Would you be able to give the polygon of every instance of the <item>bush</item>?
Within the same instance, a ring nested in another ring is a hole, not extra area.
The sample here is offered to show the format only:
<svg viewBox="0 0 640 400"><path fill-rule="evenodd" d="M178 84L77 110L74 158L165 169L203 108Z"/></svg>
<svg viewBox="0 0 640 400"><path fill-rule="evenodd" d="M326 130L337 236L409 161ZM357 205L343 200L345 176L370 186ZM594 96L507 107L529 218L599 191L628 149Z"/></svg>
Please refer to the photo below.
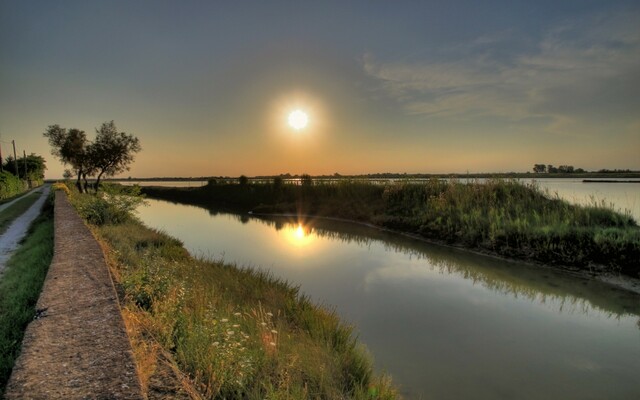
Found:
<svg viewBox="0 0 640 400"><path fill-rule="evenodd" d="M5 171L6 172L0 172L0 201L17 195L21 193L26 190L26 186L24 182L17 177L10 173Z"/></svg>
<svg viewBox="0 0 640 400"><path fill-rule="evenodd" d="M139 205L143 204L144 200L140 192L140 188L137 186L128 187L112 185L103 185L103 191L94 195L74 193L71 199L72 203L82 218L95 225L114 224L119 224L127 221L133 217L133 213Z"/></svg>

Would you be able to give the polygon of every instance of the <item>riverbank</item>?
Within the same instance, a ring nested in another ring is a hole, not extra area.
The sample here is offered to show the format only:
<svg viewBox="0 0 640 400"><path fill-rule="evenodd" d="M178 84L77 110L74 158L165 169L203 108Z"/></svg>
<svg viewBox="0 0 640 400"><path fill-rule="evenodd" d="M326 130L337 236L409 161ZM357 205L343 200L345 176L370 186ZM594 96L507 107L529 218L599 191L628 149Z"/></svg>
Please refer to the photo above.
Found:
<svg viewBox="0 0 640 400"><path fill-rule="evenodd" d="M71 199L82 213L98 223L93 228L94 233L101 241L122 300L123 315L132 342L142 384L149 396L166 389L166 369L177 371L183 383L182 392L193 392L205 398L326 398L391 399L397 397L394 388L386 377L375 374L370 356L355 338L352 327L342 323L334 312L315 305L296 288L265 273L235 266L191 257L178 240L146 227L132 218L123 219L117 208L127 209L127 200L119 201L120 195L108 189L110 202L96 200L93 196L82 196L72 192ZM108 216L119 216L116 224Z"/></svg>
<svg viewBox="0 0 640 400"><path fill-rule="evenodd" d="M416 236L435 242L474 250L489 254L600 275L621 273L637 278L640 271L640 228L630 216L615 212L600 204L585 207L572 205L539 189L534 185L525 185L515 181L491 180L485 183L432 180L422 184L406 183L379 185L346 181L330 185L316 184L291 185L277 180L270 184L212 184L202 188L170 188L146 187L141 190L149 197L239 212L308 215L349 219Z"/></svg>

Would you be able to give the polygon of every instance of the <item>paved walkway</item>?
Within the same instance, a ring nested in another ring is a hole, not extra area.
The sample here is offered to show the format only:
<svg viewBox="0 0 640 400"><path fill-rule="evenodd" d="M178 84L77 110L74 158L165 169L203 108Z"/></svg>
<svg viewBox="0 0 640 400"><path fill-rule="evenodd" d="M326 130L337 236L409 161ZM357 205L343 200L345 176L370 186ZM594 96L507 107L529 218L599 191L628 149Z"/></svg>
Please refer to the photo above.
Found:
<svg viewBox="0 0 640 400"><path fill-rule="evenodd" d="M120 312L117 297L101 248L68 201L64 193L57 191L55 202L55 245L54 256L37 305L39 317L28 325L20 354L5 392L6 399L142 399L141 389L130 344Z"/></svg>
<svg viewBox="0 0 640 400"><path fill-rule="evenodd" d="M0 237L0 277L4 270L6 263L17 248L21 240L25 236L30 225L40 213L43 205L46 200L50 190L50 185L45 185L40 188L34 190L41 190L40 198L24 213L13 221L4 233ZM21 197L8 203L3 204L0 208L0 212L21 198Z"/></svg>

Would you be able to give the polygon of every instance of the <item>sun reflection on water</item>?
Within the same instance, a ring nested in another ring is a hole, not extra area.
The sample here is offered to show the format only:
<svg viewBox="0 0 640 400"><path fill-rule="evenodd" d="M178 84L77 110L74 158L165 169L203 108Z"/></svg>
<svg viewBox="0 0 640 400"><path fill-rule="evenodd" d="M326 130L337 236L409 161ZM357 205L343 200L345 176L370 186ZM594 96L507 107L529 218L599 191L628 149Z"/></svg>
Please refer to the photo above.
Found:
<svg viewBox="0 0 640 400"><path fill-rule="evenodd" d="M308 226L303 225L302 223L298 223L297 225L293 224L284 226L282 230L283 236L287 241L290 244L296 247L306 247L310 245L314 242L314 237L312 228Z"/></svg>

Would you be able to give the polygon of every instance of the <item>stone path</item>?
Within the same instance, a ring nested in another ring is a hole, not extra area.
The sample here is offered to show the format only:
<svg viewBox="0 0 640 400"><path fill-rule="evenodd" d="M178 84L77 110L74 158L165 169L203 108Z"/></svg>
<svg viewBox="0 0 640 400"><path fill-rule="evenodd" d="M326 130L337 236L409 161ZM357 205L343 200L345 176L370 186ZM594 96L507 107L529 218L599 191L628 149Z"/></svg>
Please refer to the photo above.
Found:
<svg viewBox="0 0 640 400"><path fill-rule="evenodd" d="M0 237L0 277L4 269L6 263L18 246L23 237L25 236L30 225L40 213L43 205L46 200L50 190L50 185L45 185L40 188L41 194L39 199L24 213L13 221L4 233ZM8 203L3 204L0 209L0 212L23 197L21 197Z"/></svg>
<svg viewBox="0 0 640 400"><path fill-rule="evenodd" d="M54 256L37 307L38 317L27 326L20 356L17 361L5 393L6 399L143 399L142 393L130 344L120 312L117 297L101 248L62 192L57 192L55 200L55 243Z"/></svg>

